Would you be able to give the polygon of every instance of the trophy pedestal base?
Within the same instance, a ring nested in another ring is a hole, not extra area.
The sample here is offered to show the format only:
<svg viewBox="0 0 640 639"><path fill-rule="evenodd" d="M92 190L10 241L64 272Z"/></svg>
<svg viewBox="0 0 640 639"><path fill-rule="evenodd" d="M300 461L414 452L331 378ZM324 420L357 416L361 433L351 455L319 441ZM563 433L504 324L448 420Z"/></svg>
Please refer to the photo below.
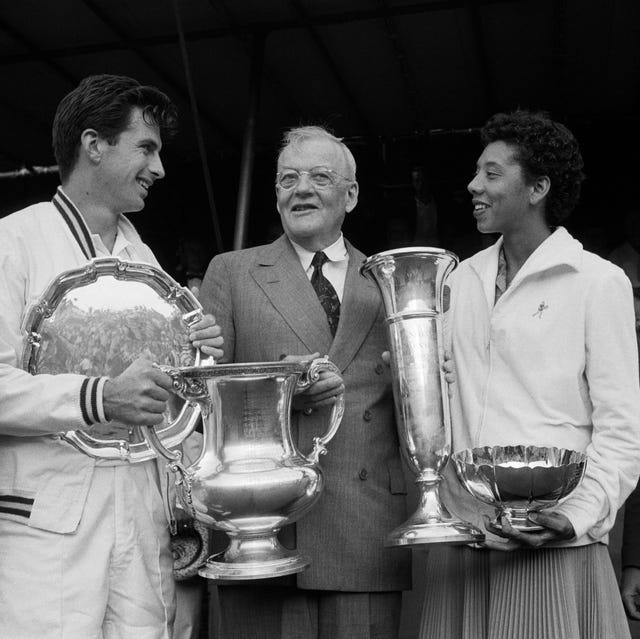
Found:
<svg viewBox="0 0 640 639"><path fill-rule="evenodd" d="M392 547L428 544L444 544L453 545L485 542L485 535L469 524L459 521L446 521L433 523L412 524L410 521L391 532L385 539L384 547Z"/></svg>
<svg viewBox="0 0 640 639"><path fill-rule="evenodd" d="M231 537L229 546L226 551L210 556L205 564L198 570L198 574L204 578L216 580L248 580L274 578L300 572L310 566L310 560L296 551L287 549L280 544L275 534L265 536L247 538Z"/></svg>
<svg viewBox="0 0 640 639"><path fill-rule="evenodd" d="M227 563L212 556L207 561L197 572L202 577L214 580L248 580L274 578L300 572L310 566L310 561L301 556L271 561L243 563Z"/></svg>
<svg viewBox="0 0 640 639"><path fill-rule="evenodd" d="M458 520L452 517L440 500L439 495L440 475L432 470L426 469L416 482L420 492L420 500L418 508L410 518L386 537L384 545L388 547L430 544L447 544L452 545L481 543L485 541L485 535L479 530L469 523Z"/></svg>

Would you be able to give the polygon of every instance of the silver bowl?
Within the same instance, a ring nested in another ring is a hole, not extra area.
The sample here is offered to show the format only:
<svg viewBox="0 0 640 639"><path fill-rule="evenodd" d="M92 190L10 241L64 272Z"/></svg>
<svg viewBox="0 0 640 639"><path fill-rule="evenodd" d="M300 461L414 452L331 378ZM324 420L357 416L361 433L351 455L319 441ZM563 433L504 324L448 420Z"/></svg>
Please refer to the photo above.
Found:
<svg viewBox="0 0 640 639"><path fill-rule="evenodd" d="M527 531L542 530L542 526L537 525L528 519L529 513L552 507L561 499L567 496L581 483L588 459L585 453L562 448L514 445L506 446L482 447L462 450L453 454L452 459L458 476L465 489L476 498L496 508L497 516L492 523L499 528L501 519L504 515L515 529Z"/></svg>

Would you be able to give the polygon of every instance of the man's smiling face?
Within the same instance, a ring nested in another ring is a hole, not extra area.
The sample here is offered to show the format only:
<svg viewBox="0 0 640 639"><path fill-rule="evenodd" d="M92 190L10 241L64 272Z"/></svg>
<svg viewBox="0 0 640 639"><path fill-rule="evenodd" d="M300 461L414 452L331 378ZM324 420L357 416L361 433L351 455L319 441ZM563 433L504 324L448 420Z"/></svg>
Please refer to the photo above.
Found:
<svg viewBox="0 0 640 639"><path fill-rule="evenodd" d="M290 239L309 250L322 250L337 240L340 235L345 215L354 208L357 202L358 187L356 181L340 179L333 185L322 188L316 187L310 180L308 175L304 172L296 186L288 191L276 185L277 206L285 232ZM321 138L311 138L285 148L279 156L277 172L281 172L288 169L307 171L317 167L327 168L342 176L352 178L343 149L336 143L330 140Z"/></svg>
<svg viewBox="0 0 640 639"><path fill-rule="evenodd" d="M160 157L162 145L159 129L157 125L146 120L141 109L133 106L127 128L119 134L116 140L110 142L100 137L99 145L102 150L100 165L100 181L103 199L115 213L125 213L143 210L149 189L155 181L164 177L165 173Z"/></svg>

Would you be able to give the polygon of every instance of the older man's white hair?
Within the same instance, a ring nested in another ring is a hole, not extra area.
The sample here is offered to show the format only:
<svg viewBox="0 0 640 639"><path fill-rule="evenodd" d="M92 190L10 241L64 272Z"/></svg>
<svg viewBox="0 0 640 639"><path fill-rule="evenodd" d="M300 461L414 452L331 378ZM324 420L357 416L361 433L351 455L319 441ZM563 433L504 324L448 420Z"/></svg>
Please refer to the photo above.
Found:
<svg viewBox="0 0 640 639"><path fill-rule="evenodd" d="M286 131L283 135L281 146L279 150L278 157L282 154L285 149L290 146L297 147L308 140L319 139L328 140L338 145L342 151L350 174L344 177L354 180L356 179L356 163L353 155L342 139L335 136L322 126L314 125L308 126L296 127Z"/></svg>

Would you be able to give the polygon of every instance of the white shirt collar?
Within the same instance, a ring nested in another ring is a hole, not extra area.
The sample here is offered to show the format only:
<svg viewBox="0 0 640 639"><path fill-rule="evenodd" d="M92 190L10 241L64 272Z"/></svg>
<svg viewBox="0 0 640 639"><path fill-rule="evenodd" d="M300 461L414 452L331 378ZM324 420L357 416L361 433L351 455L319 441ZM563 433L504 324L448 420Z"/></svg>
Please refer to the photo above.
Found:
<svg viewBox="0 0 640 639"><path fill-rule="evenodd" d="M323 249L324 252L330 262L340 262L346 259L348 255L343 235L340 233L340 237L331 245ZM310 268L313 257L315 253L306 249L291 240L290 241L300 260L302 267L306 271Z"/></svg>

